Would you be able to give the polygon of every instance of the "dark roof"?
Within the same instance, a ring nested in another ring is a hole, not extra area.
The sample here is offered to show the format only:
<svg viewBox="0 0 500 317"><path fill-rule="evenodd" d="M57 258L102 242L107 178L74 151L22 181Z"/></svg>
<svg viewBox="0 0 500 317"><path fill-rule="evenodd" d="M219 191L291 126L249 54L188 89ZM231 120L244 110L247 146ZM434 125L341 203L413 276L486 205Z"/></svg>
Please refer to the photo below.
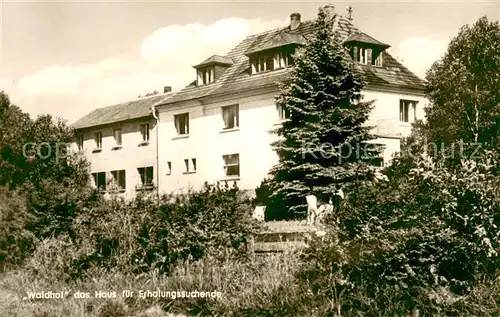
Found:
<svg viewBox="0 0 500 317"><path fill-rule="evenodd" d="M305 38L301 34L297 34L284 32L278 32L275 36L268 40L254 47L246 52L245 55L249 55L250 54L267 50L279 47L286 45L295 44L305 44L306 42Z"/></svg>
<svg viewBox="0 0 500 317"><path fill-rule="evenodd" d="M198 68L199 67L208 65L212 64L216 64L225 65L229 66L233 64L233 61L228 57L226 56L214 55L212 56L201 63L197 65L194 66L194 68Z"/></svg>
<svg viewBox="0 0 500 317"><path fill-rule="evenodd" d="M162 94L139 99L136 100L97 109L93 111L81 118L72 125L75 129L87 128L111 123L149 116L151 115L150 109L152 105L165 98L167 94Z"/></svg>
<svg viewBox="0 0 500 317"><path fill-rule="evenodd" d="M367 34L362 32L358 32L358 33L353 34L347 38L344 42L345 43L355 42L372 44L388 48L391 46L389 45L381 42L368 35Z"/></svg>
<svg viewBox="0 0 500 317"><path fill-rule="evenodd" d="M248 58L246 54L272 45L267 43L272 43L294 39L302 38L306 40L314 35L314 21L304 21L293 31L286 27L248 36L226 55L234 62L215 83L201 86L190 85L159 102L158 105L162 105L214 95L226 94L237 91L275 85L287 76L288 71L276 71L260 74L250 75ZM425 83L395 59L389 53L384 51L384 67L369 65L356 65L356 69L366 78L368 88L372 86L376 87L383 86L388 87L423 91ZM336 35L342 40L347 39L353 34L361 34L360 30L353 26L349 20L341 16L336 21Z"/></svg>

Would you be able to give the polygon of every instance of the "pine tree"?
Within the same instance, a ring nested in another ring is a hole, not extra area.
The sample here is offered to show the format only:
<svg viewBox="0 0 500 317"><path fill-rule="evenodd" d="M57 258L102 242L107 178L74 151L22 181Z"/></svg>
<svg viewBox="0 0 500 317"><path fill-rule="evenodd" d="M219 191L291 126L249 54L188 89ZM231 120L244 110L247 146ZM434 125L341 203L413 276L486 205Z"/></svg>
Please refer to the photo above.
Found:
<svg viewBox="0 0 500 317"><path fill-rule="evenodd" d="M281 91L276 103L290 114L290 118L274 132L282 138L273 145L279 157L279 162L272 170L271 186L273 193L271 197L274 206L280 205L286 208L287 212L286 218L295 218L305 211L306 204L305 195L314 194L321 200L327 201L337 189L353 181L365 179L371 175L371 170L366 163L378 155L380 148L365 141L375 138L370 133L371 127L364 125L372 109L372 102L363 102L361 92L363 85L362 80L354 73L352 61L333 27L336 17L329 14L325 8L320 8L315 24L315 34L295 56L295 64L289 79L281 85Z"/></svg>

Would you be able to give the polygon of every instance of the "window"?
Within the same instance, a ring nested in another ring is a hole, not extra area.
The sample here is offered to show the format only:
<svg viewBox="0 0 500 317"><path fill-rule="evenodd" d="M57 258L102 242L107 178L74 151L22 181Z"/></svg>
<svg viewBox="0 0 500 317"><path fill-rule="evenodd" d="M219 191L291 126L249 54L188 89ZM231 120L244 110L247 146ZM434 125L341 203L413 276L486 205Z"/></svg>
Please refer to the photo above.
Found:
<svg viewBox="0 0 500 317"><path fill-rule="evenodd" d="M179 114L174 116L175 125L177 132L178 135L188 135L189 133L189 113L182 113L184 114Z"/></svg>
<svg viewBox="0 0 500 317"><path fill-rule="evenodd" d="M274 63L273 56L269 55L261 55L253 58L252 66L255 73L263 72L273 70L274 68Z"/></svg>
<svg viewBox="0 0 500 317"><path fill-rule="evenodd" d="M114 129L113 133L115 141L117 146L121 146L122 144L122 133L121 129Z"/></svg>
<svg viewBox="0 0 500 317"><path fill-rule="evenodd" d="M404 100L400 100L400 106L399 110L400 116L400 122L406 122L411 123L415 121L416 117L416 106L417 102L416 101Z"/></svg>
<svg viewBox="0 0 500 317"><path fill-rule="evenodd" d="M368 65L372 64L372 49L368 48L364 48L356 47L357 52L356 57L357 55L357 62Z"/></svg>
<svg viewBox="0 0 500 317"><path fill-rule="evenodd" d="M84 139L83 135L78 135L77 138L77 143L78 149L79 151L83 150L83 147Z"/></svg>
<svg viewBox="0 0 500 317"><path fill-rule="evenodd" d="M383 66L383 53L381 52L379 52L378 55L374 55L373 57L374 59L373 63L375 66L379 66L379 67Z"/></svg>
<svg viewBox="0 0 500 317"><path fill-rule="evenodd" d="M278 117L280 121L286 120L286 119L290 118L290 114L288 110L286 109L281 105L277 104L276 106L278 114Z"/></svg>
<svg viewBox="0 0 500 317"><path fill-rule="evenodd" d="M190 159L186 159L184 160L185 166L185 173L195 173L196 171L196 159L194 158Z"/></svg>
<svg viewBox="0 0 500 317"><path fill-rule="evenodd" d="M281 52L277 52L274 57L274 68L276 69L285 68L291 66L292 62L291 58L291 54L287 52L279 51Z"/></svg>
<svg viewBox="0 0 500 317"><path fill-rule="evenodd" d="M125 170L117 170L115 171L111 171L111 176L112 174L113 179L120 190L125 191L126 187L126 177Z"/></svg>
<svg viewBox="0 0 500 317"><path fill-rule="evenodd" d="M198 70L198 85L205 85L214 82L214 69L213 67L210 67L206 68Z"/></svg>
<svg viewBox="0 0 500 317"><path fill-rule="evenodd" d="M380 167L384 167L384 161L383 157L373 157L375 158L371 158L368 163L373 166Z"/></svg>
<svg viewBox="0 0 500 317"><path fill-rule="evenodd" d="M227 177L239 177L240 175L240 171L239 154L232 154L230 155L223 155L224 165L224 175Z"/></svg>
<svg viewBox="0 0 500 317"><path fill-rule="evenodd" d="M379 48L366 48L353 46L351 49L351 55L355 61L360 62L358 63L369 65L382 66L383 62L383 50Z"/></svg>
<svg viewBox="0 0 500 317"><path fill-rule="evenodd" d="M150 134L149 124L147 123L140 125L140 132L142 137L142 141L145 142L149 142Z"/></svg>
<svg viewBox="0 0 500 317"><path fill-rule="evenodd" d="M375 143L369 144L371 143L367 143L365 149L366 150L371 148L374 149L378 149L379 152L376 152L372 154L367 157L367 163L370 165L378 167L384 167L384 160L383 153L386 147L384 144Z"/></svg>
<svg viewBox="0 0 500 317"><path fill-rule="evenodd" d="M95 144L97 149L101 149L102 147L102 132L98 132L94 133L94 138Z"/></svg>
<svg viewBox="0 0 500 317"><path fill-rule="evenodd" d="M167 173L165 174L170 175L172 172L172 166L170 161L168 162L167 163Z"/></svg>
<svg viewBox="0 0 500 317"><path fill-rule="evenodd" d="M95 173L92 173L92 175L94 182L95 187L99 189L101 191L106 191L106 173L104 172L99 172Z"/></svg>
<svg viewBox="0 0 500 317"><path fill-rule="evenodd" d="M151 166L149 167L142 167L137 169L140 175L141 181L141 185L145 186L149 186L153 185L153 167Z"/></svg>
<svg viewBox="0 0 500 317"><path fill-rule="evenodd" d="M239 126L239 105L232 105L230 106L222 107L222 114L224 122L224 130L238 128Z"/></svg>
<svg viewBox="0 0 500 317"><path fill-rule="evenodd" d="M287 50L273 51L265 53L261 53L250 58L252 73L257 73L279 69L288 67L292 65L292 51L288 49Z"/></svg>

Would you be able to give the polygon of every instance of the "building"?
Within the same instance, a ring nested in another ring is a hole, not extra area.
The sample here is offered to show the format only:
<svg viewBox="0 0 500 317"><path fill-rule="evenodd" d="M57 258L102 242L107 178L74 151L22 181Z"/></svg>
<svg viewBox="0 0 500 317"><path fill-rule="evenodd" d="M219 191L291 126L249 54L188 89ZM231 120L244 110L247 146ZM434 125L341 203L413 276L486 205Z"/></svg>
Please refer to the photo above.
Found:
<svg viewBox="0 0 500 317"><path fill-rule="evenodd" d="M114 178L117 170L124 171L125 195L130 197L139 189L150 183L159 184L158 189L160 193L172 192L201 187L205 181L211 182L222 181L236 182L240 188L251 190L258 186L278 159L270 145L277 138L269 132L287 118L287 113L275 105L275 98L278 93L277 83L285 79L293 62L293 54L314 31L313 21L302 21L299 13L292 13L289 26L247 37L225 56L214 55L194 66L193 74L194 82L178 92L96 110L77 122L76 126L84 138L83 147L89 156L97 185ZM386 51L389 46L377 40L358 29L345 17L338 15L333 26L356 63L356 70L366 77L367 83L363 95L366 100L375 100L375 107L367 124L375 127L376 143L386 146L381 160L385 165L390 161L392 154L400 150L400 139L410 133L412 121L423 117L426 100L424 96L424 82L412 73ZM137 146L141 141L140 122L149 123L151 144L143 148ZM87 150L97 146L102 148L100 152L92 153ZM113 136L115 129L122 129L120 137ZM121 148L117 151L112 150L118 143L120 139ZM106 177L95 173L109 172ZM149 111L148 106L153 106L154 112ZM158 135L158 148L154 142Z"/></svg>
<svg viewBox="0 0 500 317"><path fill-rule="evenodd" d="M128 102L107 107L96 109L73 124L77 134L76 147L85 154L91 164L91 171L95 186L99 187L105 192L109 192L112 187L117 193L127 199L134 198L139 191L152 191L157 175L157 137L156 133L157 121L152 115L151 108L155 103L162 100L168 95L169 88L166 94L151 96Z"/></svg>

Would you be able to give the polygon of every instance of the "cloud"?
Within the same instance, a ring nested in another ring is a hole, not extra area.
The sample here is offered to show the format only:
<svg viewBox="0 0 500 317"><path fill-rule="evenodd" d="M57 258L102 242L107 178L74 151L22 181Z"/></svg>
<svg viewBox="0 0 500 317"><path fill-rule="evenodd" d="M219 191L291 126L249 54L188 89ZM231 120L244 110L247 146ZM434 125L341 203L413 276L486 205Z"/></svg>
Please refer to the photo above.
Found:
<svg viewBox="0 0 500 317"><path fill-rule="evenodd" d="M403 64L421 78L425 78L426 70L430 68L433 63L444 55L449 44L449 40L441 38L431 37L412 37L404 39L399 45L398 50L395 55L403 60Z"/></svg>
<svg viewBox="0 0 500 317"><path fill-rule="evenodd" d="M197 64L208 58L214 54L225 55L239 42L244 39L247 35L264 31L286 25L286 21L277 20L267 21L256 19L251 20L240 18L229 18L216 21L215 23L207 26L200 24L176 25L171 25L156 31L147 37L143 42L141 48L141 54L144 60L147 61L149 67L160 68L167 72L173 73L182 79L192 78L193 72L192 66Z"/></svg>
<svg viewBox="0 0 500 317"><path fill-rule="evenodd" d="M96 108L106 106L136 98L140 94L162 89L166 84L178 90L196 78L192 66L215 54L225 54L248 35L286 25L286 21L275 20L267 21L257 19L229 18L216 21L209 25L198 24L172 25L156 30L144 39L138 50L140 54L136 60L117 59L111 57L94 63L74 65L51 65L37 72L21 78L17 84L5 77L0 82L13 101L32 115L48 113L65 118L72 122Z"/></svg>

